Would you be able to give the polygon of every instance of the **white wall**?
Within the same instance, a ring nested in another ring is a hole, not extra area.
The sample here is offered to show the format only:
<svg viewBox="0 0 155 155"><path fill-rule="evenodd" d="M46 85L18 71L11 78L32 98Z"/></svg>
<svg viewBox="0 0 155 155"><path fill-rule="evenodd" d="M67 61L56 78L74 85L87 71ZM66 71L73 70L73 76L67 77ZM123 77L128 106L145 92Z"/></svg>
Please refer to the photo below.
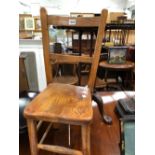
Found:
<svg viewBox="0 0 155 155"><path fill-rule="evenodd" d="M29 0L28 4L32 3L31 4L31 13L34 15L39 15L40 6L42 6L46 7L49 13L52 14L61 14L70 15L70 12L85 12L100 13L101 9L106 8L110 11L123 11L127 4L128 6L131 0ZM18 0L25 3L27 3L27 1L25 0ZM132 0L133 3L134 0Z"/></svg>

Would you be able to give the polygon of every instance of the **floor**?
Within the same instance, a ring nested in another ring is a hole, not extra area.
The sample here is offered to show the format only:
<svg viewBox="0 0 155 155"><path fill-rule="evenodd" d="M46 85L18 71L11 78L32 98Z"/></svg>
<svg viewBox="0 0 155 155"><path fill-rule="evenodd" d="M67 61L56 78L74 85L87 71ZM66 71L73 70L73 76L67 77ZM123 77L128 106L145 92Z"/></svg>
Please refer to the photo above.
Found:
<svg viewBox="0 0 155 155"><path fill-rule="evenodd" d="M104 105L105 109L105 112L111 116L113 120L113 124L111 125L107 125L102 122L99 113L96 103L93 106L93 113L94 111L93 121L91 127L91 155L120 155L119 143L120 139L120 134L119 121L115 113L114 114L114 109L115 105L113 103L109 103ZM54 127L49 134L45 142L51 144L58 144L62 146L67 146L68 144L68 129L67 125L61 125L55 124ZM79 126L71 126L71 148L77 149L81 149L81 135ZM27 133L25 134L21 134L19 138L19 155L30 155L30 152L28 138ZM40 151L38 155L59 155L57 154L44 151ZM44 129L46 125L46 123L45 122L42 128L41 128L39 132L39 136L40 136Z"/></svg>

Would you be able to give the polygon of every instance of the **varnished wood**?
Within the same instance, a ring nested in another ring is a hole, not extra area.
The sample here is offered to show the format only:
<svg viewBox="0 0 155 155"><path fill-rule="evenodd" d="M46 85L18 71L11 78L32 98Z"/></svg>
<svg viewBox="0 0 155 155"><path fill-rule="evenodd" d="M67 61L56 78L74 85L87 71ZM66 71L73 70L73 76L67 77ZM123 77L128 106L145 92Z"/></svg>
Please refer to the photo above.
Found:
<svg viewBox="0 0 155 155"><path fill-rule="evenodd" d="M71 57L65 55L65 57L58 55L54 56L54 52L50 57L49 47L49 43L48 28L50 22L47 20L49 19L53 20L47 15L45 8L41 8L41 15L43 46L45 67L47 82L48 86L35 98L28 104L24 110L24 115L26 119L33 121L28 124L32 123L33 127L29 127L29 136L34 135L36 140L36 133L34 121L39 121L38 120L50 122L55 123L59 123L75 125L80 125L82 128L82 152L58 146L57 147L45 145L38 144L38 148L59 153L70 154L77 154L90 155L90 126L93 117L92 104L91 92L93 89L95 81L99 58L101 51L102 44L102 40L104 36L104 32L108 10L103 10L100 19L99 17L99 21L98 33L94 53L92 58L84 56L81 58L70 55ZM90 74L91 77L88 82L88 86L84 87L66 84L58 83L53 83L53 78L51 73L52 67L51 63L54 63L62 61L66 63L66 60L72 63L74 62L78 63L79 62L84 62L88 63L92 62ZM37 151L36 146L37 141L30 138L30 142L32 155L37 155ZM85 24L91 24L86 21ZM55 18L52 22L52 25L55 20ZM53 59L53 62L50 60Z"/></svg>
<svg viewBox="0 0 155 155"><path fill-rule="evenodd" d="M126 61L125 63L121 64L111 64L106 61L101 61L99 64L99 66L104 68L105 70L105 74L104 78L105 82L105 85L108 86L108 84L112 84L113 83L109 83L108 76L108 70L115 71L130 71L131 75L131 83L133 83L133 75L132 70L134 69L135 65L135 63L131 61ZM121 85L117 82L116 82L120 88Z"/></svg>
<svg viewBox="0 0 155 155"><path fill-rule="evenodd" d="M79 77L75 76L71 76L68 75L64 76L59 76L53 79L53 83L57 83L70 84L75 85L73 84L77 83L78 79L77 78Z"/></svg>
<svg viewBox="0 0 155 155"><path fill-rule="evenodd" d="M95 88L103 88L104 87L108 84L114 84L118 81L114 78L109 78L105 80L105 79L96 78Z"/></svg>
<svg viewBox="0 0 155 155"><path fill-rule="evenodd" d="M91 94L88 88L87 87L83 87L71 85L62 84L56 83L52 83L54 84L49 84L45 90L41 93L33 100L30 103L24 110L24 114L26 118L40 119L52 122L66 123L70 122L74 124L78 124L89 123L92 119L93 114L92 110L91 99Z"/></svg>
<svg viewBox="0 0 155 155"><path fill-rule="evenodd" d="M120 64L111 64L106 61L101 61L99 64L99 66L107 69L123 70L128 70L129 68L129 70L134 68L135 64L134 63L130 61L126 61L126 63Z"/></svg>
<svg viewBox="0 0 155 155"><path fill-rule="evenodd" d="M81 151L76 150L67 148L66 147L58 146L48 145L38 144L38 148L41 149L52 152L64 154L71 155L83 155Z"/></svg>
<svg viewBox="0 0 155 155"><path fill-rule="evenodd" d="M65 54L56 54L50 53L50 58L52 62L57 63L61 63L59 64L64 63L69 63L67 62L72 63L92 63L92 59L94 59L92 57L83 55L81 56L77 56Z"/></svg>
<svg viewBox="0 0 155 155"><path fill-rule="evenodd" d="M63 26L67 24L67 22L69 26L69 20L72 20L73 18L58 16L48 15L45 9L46 8L41 8L41 15L42 33L43 49L44 53L45 69L46 72L47 84L51 83L53 81L52 70L52 65L50 65L50 62L52 58L55 63L67 62L70 63L76 62L74 63L83 62L88 63L92 63L90 73L90 77L88 83L88 85L91 91L93 91L93 87L94 87L97 69L99 61L100 53L101 53L102 41L104 37L105 33L106 19L107 19L108 11L104 9L103 11L102 9L101 15L100 17L88 18L80 18L82 17L76 18L76 24L70 26L82 27L86 27L97 26L98 28L98 32L95 47L94 53L92 58L86 57L87 56L78 57L70 55L62 55L61 56L57 54L49 54L50 52L49 45L50 39L49 41L48 29L49 25L59 26Z"/></svg>
<svg viewBox="0 0 155 155"><path fill-rule="evenodd" d="M96 76L97 70L100 56L101 52L102 45L102 41L105 34L105 27L107 18L108 12L107 10L102 10L101 17L102 20L100 21L98 31L96 42L95 47L93 58L92 64L89 77L88 84L89 87L92 92L94 87Z"/></svg>
<svg viewBox="0 0 155 155"><path fill-rule="evenodd" d="M90 126L88 125L83 125L81 131L82 129L82 143L83 155L90 155Z"/></svg>
<svg viewBox="0 0 155 155"><path fill-rule="evenodd" d="M48 18L48 25L61 26L59 25L63 26L78 27L98 27L98 24L100 20L100 17L90 17L92 18L86 17L65 17L57 16L49 15ZM72 23L70 22L73 21Z"/></svg>
<svg viewBox="0 0 155 155"><path fill-rule="evenodd" d="M51 83L53 78L51 73L52 71L52 65L50 64L49 47L49 37L48 26L47 13L45 9L43 8L41 8L40 13L41 11L40 15L41 13L40 19L41 17L42 34L43 50L44 57L45 69L47 84Z"/></svg>
<svg viewBox="0 0 155 155"><path fill-rule="evenodd" d="M105 103L104 106L104 110L111 116L113 120L113 124L108 126L105 124L101 122L101 118L98 110L96 104L94 104L93 109L93 118L91 126L91 137L90 135L91 141L91 147L90 147L92 155L120 155L120 150L119 146L120 140L120 127L119 120L114 110L116 102L116 101L122 97L126 97L126 94L123 92L107 92L103 91L105 92L99 92L98 95L100 95L103 99ZM61 124L61 126L59 126L58 130L52 129L51 130L48 135L46 140L45 141L46 144L53 144L57 145L66 146L68 145L67 138L68 134L68 130L67 125ZM73 149L79 149L80 151L81 145L81 130L79 126L71 126L71 145ZM30 148L28 140L28 136L26 132L25 134L21 134L19 137L19 155L30 155ZM55 155L55 153L53 153L46 151L40 150L38 155ZM38 134L41 135L41 134L44 130L46 126L45 122L42 127L40 129ZM131 95L131 92L128 92L128 95Z"/></svg>
<svg viewBox="0 0 155 155"><path fill-rule="evenodd" d="M31 151L31 155L38 155L38 150L37 145L38 141L37 137L36 124L35 120L31 119L27 119L28 130L29 134L29 138Z"/></svg>

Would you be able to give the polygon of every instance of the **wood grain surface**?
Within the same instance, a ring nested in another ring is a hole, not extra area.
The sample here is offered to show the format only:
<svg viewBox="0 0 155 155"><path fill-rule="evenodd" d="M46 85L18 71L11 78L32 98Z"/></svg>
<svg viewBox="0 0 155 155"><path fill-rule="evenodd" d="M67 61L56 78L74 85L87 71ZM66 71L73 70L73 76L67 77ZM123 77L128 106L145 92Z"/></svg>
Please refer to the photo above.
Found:
<svg viewBox="0 0 155 155"><path fill-rule="evenodd" d="M91 120L93 115L91 101L91 94L88 88L87 87L83 87L71 85L62 84L56 83L52 83L54 84L49 84L47 88L41 93L31 102L29 104L25 109L24 112L25 117L30 118L42 118L46 120L57 122L61 122L63 121L67 123L69 121L75 122L77 121L78 122L83 121L81 122L86 122Z"/></svg>

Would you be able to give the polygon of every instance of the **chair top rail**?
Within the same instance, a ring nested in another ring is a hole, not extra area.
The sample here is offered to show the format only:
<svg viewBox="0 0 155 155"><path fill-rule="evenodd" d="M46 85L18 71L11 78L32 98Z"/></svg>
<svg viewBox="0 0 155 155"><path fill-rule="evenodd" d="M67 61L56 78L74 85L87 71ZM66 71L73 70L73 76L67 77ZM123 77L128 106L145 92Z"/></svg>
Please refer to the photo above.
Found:
<svg viewBox="0 0 155 155"><path fill-rule="evenodd" d="M100 19L100 17L68 17L60 16L48 15L47 20L48 18L47 22L48 20L48 25L59 26L77 27L97 27L99 23Z"/></svg>

